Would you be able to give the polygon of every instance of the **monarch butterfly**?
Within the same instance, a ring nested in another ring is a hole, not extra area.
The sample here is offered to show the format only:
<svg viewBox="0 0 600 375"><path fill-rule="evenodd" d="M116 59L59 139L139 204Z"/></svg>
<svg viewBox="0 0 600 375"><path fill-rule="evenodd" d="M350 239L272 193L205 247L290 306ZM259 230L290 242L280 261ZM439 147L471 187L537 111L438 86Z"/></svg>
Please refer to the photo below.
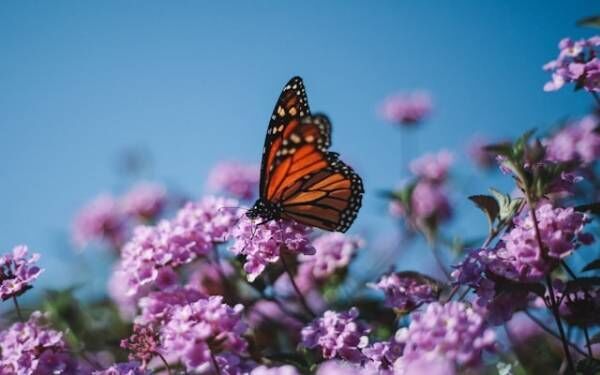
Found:
<svg viewBox="0 0 600 375"><path fill-rule="evenodd" d="M333 152L328 151L331 141L331 125L328 118L322 114L311 115L302 78L294 77L285 85L272 113L267 131L261 165L259 197L255 204L246 214L251 219L260 218L267 221L280 219L297 221L302 224L327 230L344 232L350 227L357 215L364 191L361 178Z"/></svg>

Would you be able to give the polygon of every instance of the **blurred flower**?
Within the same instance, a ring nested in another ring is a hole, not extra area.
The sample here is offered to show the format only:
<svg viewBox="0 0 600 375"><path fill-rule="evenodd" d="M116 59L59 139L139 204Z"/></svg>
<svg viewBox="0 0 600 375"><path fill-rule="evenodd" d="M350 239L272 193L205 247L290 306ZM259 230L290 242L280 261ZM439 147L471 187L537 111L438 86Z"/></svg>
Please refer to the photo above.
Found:
<svg viewBox="0 0 600 375"><path fill-rule="evenodd" d="M241 320L243 306L239 304L233 307L224 304L222 296L212 296L205 299L200 299L189 304L175 307L168 322L163 327L161 334L164 351L178 358L185 366L188 371L196 371L211 362L211 355L216 356L218 361L225 359L222 354L227 353L237 355L246 352L247 343L242 336L246 331L247 327Z"/></svg>
<svg viewBox="0 0 600 375"><path fill-rule="evenodd" d="M481 136L474 136L471 140L468 145L467 152L470 157L475 164L480 168L485 169L489 169L494 167L497 165L496 160L494 154L485 150L484 147L491 143Z"/></svg>
<svg viewBox="0 0 600 375"><path fill-rule="evenodd" d="M543 141L546 146L546 158L551 161L558 162L578 161L583 163L588 164L596 160L600 157L600 134L596 131L600 120L594 115L588 115L579 121L570 123L549 138Z"/></svg>
<svg viewBox="0 0 600 375"><path fill-rule="evenodd" d="M322 317L316 319L307 326L302 329L302 344L306 347L311 349L319 347L323 358L328 359L332 359L338 357L353 362L360 362L364 357L360 350L367 346L369 329L366 325L356 320L359 313L357 309L353 307L349 311L339 313L332 311L326 311Z"/></svg>
<svg viewBox="0 0 600 375"><path fill-rule="evenodd" d="M309 255L316 253L307 236L310 232L310 228L291 221L274 220L258 225L248 218L245 215L239 222L237 227L232 230L233 244L230 249L236 255L245 255L246 259L244 266L249 281L254 281L258 275L262 273L268 263L274 263L279 260L281 249L284 248L293 253Z"/></svg>
<svg viewBox="0 0 600 375"><path fill-rule="evenodd" d="M439 183L445 181L448 175L449 168L451 167L454 162L454 155L450 152L446 150L442 150L437 153L428 153L412 161L409 166L411 172L418 177L434 182Z"/></svg>
<svg viewBox="0 0 600 375"><path fill-rule="evenodd" d="M127 273L122 271L122 267L119 260L114 265L107 284L107 294L116 306L122 319L126 321L131 321L135 316L137 309L137 302L139 297L138 293L134 294L129 294L129 287L128 285L129 277Z"/></svg>
<svg viewBox="0 0 600 375"><path fill-rule="evenodd" d="M544 70L552 72L552 80L544 85L544 91L556 91L568 83L574 82L577 87L583 88L589 91L600 91L600 61L597 57L599 52L600 40L600 36L595 36L586 40L584 39L574 41L568 38L562 39L559 44L560 53L556 60L552 60L543 66Z"/></svg>
<svg viewBox="0 0 600 375"><path fill-rule="evenodd" d="M250 375L300 375L300 372L292 366L288 365L276 367L271 367L261 366L257 367L250 372Z"/></svg>
<svg viewBox="0 0 600 375"><path fill-rule="evenodd" d="M423 121L427 117L430 115L432 108L432 103L430 95L425 92L414 92L406 94L397 94L387 97L380 108L380 114L383 119L392 123L406 126L413 125Z"/></svg>
<svg viewBox="0 0 600 375"><path fill-rule="evenodd" d="M406 365L413 361L418 360L431 353L437 353L459 365L472 365L480 363L483 350L494 350L496 337L494 331L488 328L484 318L466 304L461 302L450 301L443 305L437 302L429 304L424 311L413 313L411 322L408 328L404 328L398 331L397 340L405 344L403 356L403 361Z"/></svg>
<svg viewBox="0 0 600 375"><path fill-rule="evenodd" d="M251 200L256 196L258 188L259 178L259 167L255 165L249 165L236 162L221 162L215 166L208 176L208 185L210 189L227 193L238 199L245 200Z"/></svg>
<svg viewBox="0 0 600 375"><path fill-rule="evenodd" d="M154 220L162 211L166 204L166 190L163 185L147 182L143 182L138 184L131 189L122 197L120 202L123 212L128 215L146 220Z"/></svg>
<svg viewBox="0 0 600 375"><path fill-rule="evenodd" d="M193 288L185 288L179 286L167 291L154 291L139 300L140 315L135 318L136 324L143 325L155 324L160 325L169 319L174 308L195 302L206 296L203 293Z"/></svg>
<svg viewBox="0 0 600 375"><path fill-rule="evenodd" d="M413 360L407 362L405 358L399 358L394 365L394 375L421 375L425 374L430 375L454 375L457 373L455 364L449 359L439 353L433 352L429 352Z"/></svg>
<svg viewBox="0 0 600 375"><path fill-rule="evenodd" d="M115 248L119 248L122 244L126 235L126 230L125 219L116 200L110 195L106 194L102 194L83 207L76 216L72 225L72 237L75 244L79 247L83 247L93 241L105 241Z"/></svg>
<svg viewBox="0 0 600 375"><path fill-rule="evenodd" d="M105 370L93 372L93 375L151 375L151 372L147 370L143 370L140 366L140 364L135 362L128 362L126 363L119 363L112 366Z"/></svg>
<svg viewBox="0 0 600 375"><path fill-rule="evenodd" d="M27 246L21 245L13 248L12 252L4 255L0 256L0 297L3 301L15 296L19 296L27 290L32 288L32 284L44 270L35 265L40 257L39 253L33 253L27 260L27 254L28 250Z"/></svg>
<svg viewBox="0 0 600 375"><path fill-rule="evenodd" d="M234 270L230 262L222 261L218 264L203 260L202 260L191 265L192 272L189 276L187 286L197 290L207 295L225 295L228 291L226 287L226 280L234 276Z"/></svg>
<svg viewBox="0 0 600 375"><path fill-rule="evenodd" d="M62 333L46 327L42 321L43 315L37 311L32 313L28 321L23 323L15 323L7 329L0 332L0 373L25 375L40 374L71 374L75 372L77 365L73 358L69 355L67 346L63 338Z"/></svg>
<svg viewBox="0 0 600 375"><path fill-rule="evenodd" d="M146 326L135 324L134 323L132 335L126 339L121 340L120 347L129 351L130 352L129 359L132 360L138 360L142 361L142 366L145 367L150 361L153 358L159 353L159 345L160 345L158 333L150 326Z"/></svg>
<svg viewBox="0 0 600 375"><path fill-rule="evenodd" d="M323 280L332 275L337 271L345 269L349 264L357 249L363 245L364 241L360 238L346 235L335 232L333 233L327 233L320 236L313 240L312 244L316 251L314 255L308 256L299 256L302 262L300 267L311 273L314 278L318 280ZM303 273L300 269L298 273Z"/></svg>
<svg viewBox="0 0 600 375"><path fill-rule="evenodd" d="M421 278L416 277L410 273L390 273L390 274L382 276L376 284L369 285L376 289L383 291L385 295L385 305L391 308L398 309L402 311L409 311L424 303L435 301L437 298L437 292L433 289L432 285Z"/></svg>
<svg viewBox="0 0 600 375"><path fill-rule="evenodd" d="M190 202L180 209L175 218L169 221L163 220L155 226L138 226L134 231L133 238L122 248L120 268L116 271L126 275L129 295L135 295L144 287L155 283L160 287L167 287L173 284L177 277L173 269L190 262L198 257L209 253L215 244L224 241L228 232L237 220L237 210L229 207L235 206L238 202L219 198L209 197L199 202Z"/></svg>
<svg viewBox="0 0 600 375"><path fill-rule="evenodd" d="M396 337L392 337L389 341L376 342L362 350L363 354L365 355L372 365L372 368L376 369L380 372L392 369L396 360L402 356L404 348L403 343L396 341Z"/></svg>
<svg viewBox="0 0 600 375"><path fill-rule="evenodd" d="M538 337L546 333L539 326L523 313L519 313L514 315L507 323L506 326L507 332L512 343L515 345L525 344L535 337Z"/></svg>
<svg viewBox="0 0 600 375"><path fill-rule="evenodd" d="M384 375L375 369L368 368L364 368L356 364L350 363L345 361L337 360L329 360L322 363L318 368L315 375L338 375L342 374L347 375Z"/></svg>

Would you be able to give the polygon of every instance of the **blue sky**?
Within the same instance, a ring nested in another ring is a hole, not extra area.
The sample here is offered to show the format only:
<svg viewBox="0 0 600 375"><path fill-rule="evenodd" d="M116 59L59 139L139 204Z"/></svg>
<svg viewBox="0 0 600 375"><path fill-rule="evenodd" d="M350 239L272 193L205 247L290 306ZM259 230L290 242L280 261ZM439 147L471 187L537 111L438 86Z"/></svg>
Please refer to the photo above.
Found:
<svg viewBox="0 0 600 375"><path fill-rule="evenodd" d="M219 160L230 159L258 162L269 114L282 86L293 74L304 77L312 110L326 112L333 121L333 149L356 167L366 182L365 205L354 228L380 240L391 225L376 191L393 186L402 176L401 152L406 158L444 147L458 152L456 199L467 218L454 226L456 231L482 227L482 218L464 203L467 195L480 192L499 180L476 174L461 153L473 132L495 137L514 136L531 127L545 128L566 115L584 113L592 103L586 95L569 92L545 93L541 89L548 76L540 67L557 54L557 42L564 36L589 37L592 31L575 27L575 21L598 10L593 1L521 1L494 2L464 1L392 1L268 2L64 1L40 2L3 1L0 5L0 247L4 251L21 242L44 254L43 264L48 268L43 283L52 286L65 285L74 279L64 269L81 264L66 246L66 233L75 210L101 191L117 191L124 183L115 169L116 157L126 148L139 147L151 152L153 165L149 178L163 181L195 195L201 195L208 170ZM430 90L435 100L435 112L428 124L408 135L376 118L377 104L392 91L417 88Z"/></svg>

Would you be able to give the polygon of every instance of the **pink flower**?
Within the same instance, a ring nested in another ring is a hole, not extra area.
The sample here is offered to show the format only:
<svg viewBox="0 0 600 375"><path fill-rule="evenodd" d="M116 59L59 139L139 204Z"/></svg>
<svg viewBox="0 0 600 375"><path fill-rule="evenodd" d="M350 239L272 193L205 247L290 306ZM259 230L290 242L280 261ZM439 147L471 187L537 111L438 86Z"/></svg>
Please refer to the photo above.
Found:
<svg viewBox="0 0 600 375"><path fill-rule="evenodd" d="M450 301L443 305L436 302L429 304L423 312L416 312L412 314L412 320L408 328L402 329L398 332L397 339L404 342L405 346L403 357L403 361L405 365L423 358L432 353L438 353L442 356L460 365L474 365L480 363L483 350L494 351L496 338L493 330L489 329L483 317L465 303Z"/></svg>
<svg viewBox="0 0 600 375"><path fill-rule="evenodd" d="M425 92L413 92L406 94L398 94L390 96L385 99L380 109L380 113L383 119L392 123L407 126L421 122L430 115L432 108L432 103L429 94Z"/></svg>
<svg viewBox="0 0 600 375"><path fill-rule="evenodd" d="M258 188L259 178L259 167L255 165L250 165L234 162L223 162L216 165L209 174L208 183L209 187L213 190L227 193L236 198L243 200L251 200L256 196Z"/></svg>
<svg viewBox="0 0 600 375"><path fill-rule="evenodd" d="M314 255L308 256L300 256L302 262L300 266L303 270L298 273L309 272L316 280L324 280L339 270L343 270L347 268L357 249L362 246L364 241L358 237L354 237L335 232L324 234L316 238L312 243L316 251Z"/></svg>
<svg viewBox="0 0 600 375"><path fill-rule="evenodd" d="M135 362L128 362L126 363L119 363L112 366L105 370L93 372L93 375L149 375L152 373L148 370L144 370L141 368L139 363Z"/></svg>
<svg viewBox="0 0 600 375"><path fill-rule="evenodd" d="M119 248L122 244L126 234L126 226L125 219L116 200L110 195L106 194L102 194L83 207L76 216L72 225L72 237L75 244L80 247L84 247L90 242L99 240L107 242L115 248Z"/></svg>
<svg viewBox="0 0 600 375"><path fill-rule="evenodd" d="M300 372L292 366L288 365L276 367L271 367L261 366L257 367L250 372L250 375L300 375Z"/></svg>
<svg viewBox="0 0 600 375"><path fill-rule="evenodd" d="M61 332L47 328L43 322L42 313L35 311L26 323L15 323L5 330L0 332L0 373L26 375L60 373L75 373L77 364L70 355L65 341Z"/></svg>
<svg viewBox="0 0 600 375"><path fill-rule="evenodd" d="M140 218L144 220L154 220L161 212L163 210L166 203L166 190L163 185L147 182L143 182L136 185L121 198L120 204L124 213L130 216Z"/></svg>
<svg viewBox="0 0 600 375"><path fill-rule="evenodd" d="M6 300L14 296L19 296L27 290L32 288L32 284L44 270L35 265L41 255L36 253L32 254L27 260L27 254L28 250L27 246L22 245L14 247L11 253L0 256L0 299Z"/></svg>
<svg viewBox="0 0 600 375"><path fill-rule="evenodd" d="M311 244L307 236L310 231L310 228L294 222L276 221L274 220L258 225L245 216L240 221L237 227L233 228L232 235L234 242L230 249L235 255L243 255L247 258L244 267L249 281L254 281L264 270L267 264L278 262L282 247L295 254L300 254L310 255L315 253L315 249Z"/></svg>
<svg viewBox="0 0 600 375"><path fill-rule="evenodd" d="M544 91L554 91L558 90L568 83L572 82L588 91L600 91L600 61L597 57L599 52L598 36L594 36L586 40L583 39L576 41L566 38L560 41L559 46L560 52L558 58L549 62L543 66L543 69L552 73L552 79L544 85Z"/></svg>
<svg viewBox="0 0 600 375"><path fill-rule="evenodd" d="M224 304L222 296L212 296L205 299L200 299L192 303L175 307L168 322L163 326L162 333L163 349L168 353L178 358L185 366L188 371L199 371L211 363L211 354L224 360L223 354L241 355L246 352L247 343L242 336L246 331L247 327L241 319L243 306L239 304L233 307Z"/></svg>
<svg viewBox="0 0 600 375"><path fill-rule="evenodd" d="M139 300L140 315L135 318L135 323L141 325L155 325L159 326L169 319L173 310L177 307L190 304L206 297L203 293L195 289L187 287L187 288L178 286L168 291L154 291Z"/></svg>
<svg viewBox="0 0 600 375"><path fill-rule="evenodd" d="M410 171L418 177L434 182L439 183L445 181L447 177L449 168L454 163L454 157L452 153L446 150L442 150L437 153L432 153L426 154L417 159L413 160L410 164Z"/></svg>
<svg viewBox="0 0 600 375"><path fill-rule="evenodd" d="M369 329L366 325L358 321L358 310L352 307L349 311L340 313L332 311L326 311L322 317L316 319L307 326L303 328L301 332L303 345L308 348L320 348L322 357L326 359L341 358L353 362L358 362L364 358L361 349L367 346Z"/></svg>
<svg viewBox="0 0 600 375"><path fill-rule="evenodd" d="M142 361L143 366L147 365L152 358L156 357L159 352L159 337L157 332L150 326L136 325L133 326L133 333L129 338L121 340L120 347L127 350L130 352L129 359L132 360L138 359Z"/></svg>
<svg viewBox="0 0 600 375"><path fill-rule="evenodd" d="M600 134L596 131L600 120L594 115L589 115L577 122L570 123L565 127L560 130L544 142L546 146L546 158L550 161L560 162L573 161L577 161L588 164L596 160L600 157Z"/></svg>
<svg viewBox="0 0 600 375"><path fill-rule="evenodd" d="M423 281L413 275L406 273L392 273L382 276L379 281L371 286L381 290L385 293L385 305L389 307L404 311L408 311L413 309L424 303L431 302L437 299L437 294L429 283Z"/></svg>

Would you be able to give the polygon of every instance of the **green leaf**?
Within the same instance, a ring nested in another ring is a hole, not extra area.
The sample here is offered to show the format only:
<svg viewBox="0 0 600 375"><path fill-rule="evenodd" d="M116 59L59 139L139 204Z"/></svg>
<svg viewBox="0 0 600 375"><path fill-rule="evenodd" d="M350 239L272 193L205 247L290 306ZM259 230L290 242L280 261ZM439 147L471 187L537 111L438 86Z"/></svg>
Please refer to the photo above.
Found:
<svg viewBox="0 0 600 375"><path fill-rule="evenodd" d="M600 360L593 358L584 358L577 363L576 368L577 372L586 375L597 375L600 371Z"/></svg>
<svg viewBox="0 0 600 375"><path fill-rule="evenodd" d="M581 205L574 207L575 211L596 214L600 214L600 202L596 202L592 203Z"/></svg>
<svg viewBox="0 0 600 375"><path fill-rule="evenodd" d="M474 202L478 208L482 210L486 214L488 221L491 226L497 217L500 211L500 207L498 201L494 197L487 195L474 195L467 198Z"/></svg>
<svg viewBox="0 0 600 375"><path fill-rule="evenodd" d="M588 272L586 271L596 270L600 269L600 258L597 259L587 264L582 270L582 272Z"/></svg>
<svg viewBox="0 0 600 375"><path fill-rule="evenodd" d="M591 17L586 17L581 19L576 22L577 26L583 27L600 28L600 16L589 16Z"/></svg>
<svg viewBox="0 0 600 375"><path fill-rule="evenodd" d="M502 143L486 145L483 148L484 151L492 153L510 158L512 155L512 144L509 142L504 142Z"/></svg>
<svg viewBox="0 0 600 375"><path fill-rule="evenodd" d="M504 194L492 188L491 187L490 191L493 196L497 202L499 207L499 212L498 216L500 221L504 222L511 219L516 213L522 202L523 198L518 198L512 199L508 194Z"/></svg>

